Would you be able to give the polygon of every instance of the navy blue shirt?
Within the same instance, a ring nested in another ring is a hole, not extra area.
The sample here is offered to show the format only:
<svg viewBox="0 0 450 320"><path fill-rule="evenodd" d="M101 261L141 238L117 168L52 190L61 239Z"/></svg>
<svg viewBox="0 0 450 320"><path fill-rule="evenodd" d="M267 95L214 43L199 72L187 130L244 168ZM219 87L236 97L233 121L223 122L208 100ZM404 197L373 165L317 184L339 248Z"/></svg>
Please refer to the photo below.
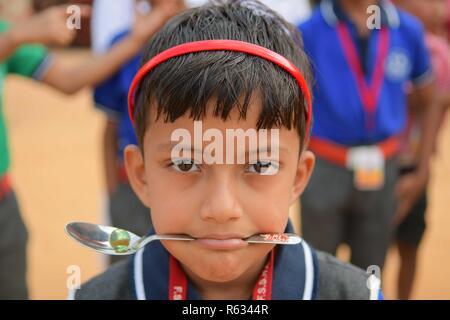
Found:
<svg viewBox="0 0 450 320"><path fill-rule="evenodd" d="M138 54L122 66L118 72L94 89L94 101L97 107L106 112L110 118L118 122L118 130L117 134L118 144L118 158L123 164L123 152L126 146L130 144L137 144L137 140L134 129L128 114L128 106L127 102L128 90L135 75L139 70L141 59L141 54ZM122 32L113 38L110 46L112 46L126 36L128 32Z"/></svg>
<svg viewBox="0 0 450 320"><path fill-rule="evenodd" d="M357 33L356 28L340 9L337 1L323 0L309 20L299 26L303 36L305 50L310 58L316 82L313 92L314 98L313 116L314 116L313 136L334 142L342 145L351 146L376 143L402 132L406 125L407 109L405 86L409 81L418 86L428 83L432 77L430 58L425 45L423 28L420 22L412 16L397 9L389 1L380 1L382 24L389 29L389 46L384 68L384 76L379 99L374 117L374 126L368 130L366 122L366 114L357 87L357 83L345 56L336 28L338 21L346 24L358 52L367 82L371 79L374 70L380 33L379 29L372 30L365 44Z"/></svg>

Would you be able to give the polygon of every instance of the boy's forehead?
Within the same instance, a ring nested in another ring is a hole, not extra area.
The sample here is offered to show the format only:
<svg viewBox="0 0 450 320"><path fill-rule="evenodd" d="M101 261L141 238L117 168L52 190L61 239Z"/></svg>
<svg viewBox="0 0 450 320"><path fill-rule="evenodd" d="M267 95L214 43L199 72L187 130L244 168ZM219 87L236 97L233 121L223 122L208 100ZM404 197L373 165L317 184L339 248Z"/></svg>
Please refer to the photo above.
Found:
<svg viewBox="0 0 450 320"><path fill-rule="evenodd" d="M173 140L173 136L177 131L185 129L190 132L192 139L200 133L203 136L207 132L214 134L220 132L225 138L227 131L232 133L241 130L247 133L253 130L259 138L258 122L262 107L261 99L257 95L253 95L248 106L245 118L240 115L239 108L235 107L231 110L226 120L222 119L220 115L214 115L214 111L217 101L212 99L208 102L206 115L200 119L194 120L190 115L189 110L173 122L164 122L165 115L161 114L158 120L156 119L157 113L157 106L154 105L150 108L147 129L144 138L144 147L150 145L162 150L164 146L168 146ZM268 131L269 140L273 130L278 130L279 134L279 147L284 150L298 148L300 139L295 128L289 129L283 127L279 128L269 128Z"/></svg>

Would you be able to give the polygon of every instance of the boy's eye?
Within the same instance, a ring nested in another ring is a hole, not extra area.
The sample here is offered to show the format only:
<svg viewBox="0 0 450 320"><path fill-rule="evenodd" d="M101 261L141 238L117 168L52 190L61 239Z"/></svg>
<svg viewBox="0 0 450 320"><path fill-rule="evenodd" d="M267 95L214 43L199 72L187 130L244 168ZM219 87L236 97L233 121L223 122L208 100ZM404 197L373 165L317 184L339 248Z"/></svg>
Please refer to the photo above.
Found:
<svg viewBox="0 0 450 320"><path fill-rule="evenodd" d="M181 160L176 160L172 162L171 167L174 169L179 172L192 172L199 171L200 169L198 165L194 163L194 161L193 160L185 159L179 159Z"/></svg>
<svg viewBox="0 0 450 320"><path fill-rule="evenodd" d="M247 170L248 172L255 173L262 175L273 175L277 174L279 169L279 165L277 162L271 161L257 161L256 163L252 164L250 164Z"/></svg>

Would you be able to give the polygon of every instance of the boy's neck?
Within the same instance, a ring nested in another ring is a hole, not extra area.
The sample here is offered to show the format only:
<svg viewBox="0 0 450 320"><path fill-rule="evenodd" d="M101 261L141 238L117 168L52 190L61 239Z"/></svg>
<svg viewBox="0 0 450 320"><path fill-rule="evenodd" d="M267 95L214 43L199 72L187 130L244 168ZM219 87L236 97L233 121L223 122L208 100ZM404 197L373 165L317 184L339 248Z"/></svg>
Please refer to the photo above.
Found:
<svg viewBox="0 0 450 320"><path fill-rule="evenodd" d="M377 0L339 0L339 4L342 9L349 18L355 25L357 29L359 34L364 37L370 35L370 30L367 26L367 20L369 16L367 12L367 8L372 5L377 5L379 1Z"/></svg>
<svg viewBox="0 0 450 320"><path fill-rule="evenodd" d="M240 277L230 282L223 283L217 282L213 282L202 279L193 273L187 268L183 266L182 267L187 276L194 286L203 300L246 300L252 296L254 287L267 261L267 257L262 262L252 267Z"/></svg>

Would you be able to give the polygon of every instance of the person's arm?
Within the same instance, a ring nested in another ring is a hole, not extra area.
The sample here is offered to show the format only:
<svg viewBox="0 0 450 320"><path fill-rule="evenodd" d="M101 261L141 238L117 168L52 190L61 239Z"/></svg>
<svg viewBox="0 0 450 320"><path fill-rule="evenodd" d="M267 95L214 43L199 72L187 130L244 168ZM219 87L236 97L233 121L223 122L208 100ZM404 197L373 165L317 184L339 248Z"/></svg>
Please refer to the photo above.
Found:
<svg viewBox="0 0 450 320"><path fill-rule="evenodd" d="M124 97L126 97L127 91L123 84L123 72L128 70L128 66L124 65L118 72L99 85L94 88L93 93L93 99L96 108L106 116L105 126L103 132L102 150L103 156L103 168L105 176L106 188L109 196L117 189L119 182L119 169L118 140L118 126L123 116L122 112L127 108L123 105ZM117 37L116 41L120 41L120 37Z"/></svg>
<svg viewBox="0 0 450 320"><path fill-rule="evenodd" d="M426 42L426 36L425 31L422 25L418 23L411 23L410 28L411 34L410 43L411 68L409 77L413 90L412 95L413 99L410 104L414 107L421 134L418 147L417 162L416 170L412 173L400 177L396 185L397 208L394 220L394 224L398 224L410 213L411 209L420 195L426 188L430 172L429 173L430 160L434 150L436 142L442 110L436 97L434 68Z"/></svg>
<svg viewBox="0 0 450 320"><path fill-rule="evenodd" d="M111 75L120 68L121 65L136 55L152 35L158 31L169 18L184 8L182 1L174 0L169 1L165 1L155 7L147 14L143 14L137 13L136 21L132 30L129 35L120 42L115 45L106 53L102 55L92 55L80 64L69 67L63 64L56 58L42 79L43 82L65 93L70 94L74 93L86 86L93 86L99 83Z"/></svg>
<svg viewBox="0 0 450 320"><path fill-rule="evenodd" d="M70 44L73 40L76 34L75 30L67 29L66 22L68 15L66 11L66 6L56 6L45 10L40 13L33 16L28 20L16 26L13 26L0 34L0 61L3 61L13 54L15 50L24 44L37 43L47 45L60 45L64 46ZM80 6L82 16L88 15L91 12L89 6Z"/></svg>
<svg viewBox="0 0 450 320"><path fill-rule="evenodd" d="M11 31L7 31L5 32L0 34L0 61L3 61L10 57L18 47L20 44L20 42L16 37Z"/></svg>
<svg viewBox="0 0 450 320"><path fill-rule="evenodd" d="M112 120L108 118L106 122L103 139L103 151L105 176L106 180L106 185L109 196L117 189L119 182L118 169L117 152L118 148L117 139L117 122Z"/></svg>
<svg viewBox="0 0 450 320"><path fill-rule="evenodd" d="M429 84L415 89L414 95L415 99L414 103L423 107L418 110L419 114L418 118L421 133L419 143L417 168L413 173L405 175L399 179L396 190L396 194L399 201L394 221L396 225L402 222L408 214L420 195L425 189L429 179L430 171L430 161L435 149L438 133L440 128L441 120L445 112L439 99L436 97L433 84Z"/></svg>
<svg viewBox="0 0 450 320"><path fill-rule="evenodd" d="M18 46L17 41L12 33L8 31L7 32L0 34L0 61L6 60L8 57L12 55L15 50Z"/></svg>
<svg viewBox="0 0 450 320"><path fill-rule="evenodd" d="M443 110L447 111L450 107L450 92L445 92L447 93L441 93L440 98L441 102L441 106Z"/></svg>

